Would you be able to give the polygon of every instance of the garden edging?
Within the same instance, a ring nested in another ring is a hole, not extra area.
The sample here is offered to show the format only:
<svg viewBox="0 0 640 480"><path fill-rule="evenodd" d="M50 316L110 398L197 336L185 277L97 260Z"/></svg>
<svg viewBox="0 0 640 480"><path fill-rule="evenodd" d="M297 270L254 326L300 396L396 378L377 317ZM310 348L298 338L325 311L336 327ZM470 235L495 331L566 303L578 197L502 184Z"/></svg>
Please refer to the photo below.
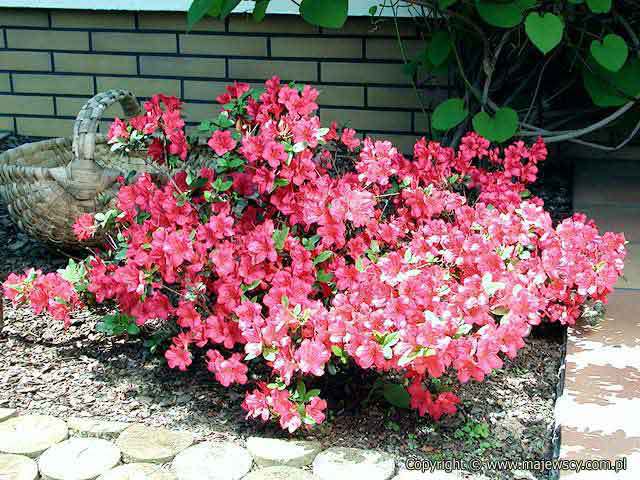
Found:
<svg viewBox="0 0 640 480"><path fill-rule="evenodd" d="M382 452L354 448L332 447L325 449L317 442L250 437L244 446L237 443L208 440L196 443L194 434L135 423L130 424L85 418L70 418L65 422L55 417L44 415L19 415L15 409L0 409L0 478L11 480L64 480L71 478L78 480L126 480L135 475L154 480L238 480L243 478L254 480L345 480L365 476L369 480L469 479L478 480L485 478L480 476L469 477L461 472L422 473L405 470L393 456Z"/></svg>

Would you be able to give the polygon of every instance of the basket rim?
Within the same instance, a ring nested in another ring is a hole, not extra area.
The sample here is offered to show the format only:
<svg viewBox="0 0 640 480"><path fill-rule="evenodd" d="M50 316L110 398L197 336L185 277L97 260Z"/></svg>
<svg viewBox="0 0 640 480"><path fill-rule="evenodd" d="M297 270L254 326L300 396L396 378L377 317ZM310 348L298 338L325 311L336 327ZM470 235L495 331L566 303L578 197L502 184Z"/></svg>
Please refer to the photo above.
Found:
<svg viewBox="0 0 640 480"><path fill-rule="evenodd" d="M32 150L37 147L43 149L53 147L65 142L69 142L69 151L72 147L73 137L69 136L67 137L60 137L52 138L26 143L0 153L0 162L2 162L5 157L12 156L12 157L23 150ZM106 143L107 138L105 134L96 134L96 143Z"/></svg>

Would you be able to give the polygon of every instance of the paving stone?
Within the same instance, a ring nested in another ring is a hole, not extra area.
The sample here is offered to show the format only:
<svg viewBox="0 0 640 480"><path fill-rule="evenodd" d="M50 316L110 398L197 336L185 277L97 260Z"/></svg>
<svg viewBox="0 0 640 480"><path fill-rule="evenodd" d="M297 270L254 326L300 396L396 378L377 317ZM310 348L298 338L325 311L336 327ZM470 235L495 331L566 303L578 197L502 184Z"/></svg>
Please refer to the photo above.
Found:
<svg viewBox="0 0 640 480"><path fill-rule="evenodd" d="M22 455L4 454L0 454L0 479L5 480L34 480L38 478L38 470L36 462L30 458Z"/></svg>
<svg viewBox="0 0 640 480"><path fill-rule="evenodd" d="M17 410L16 409L6 408L0 408L0 422L2 422L16 416L17 412Z"/></svg>
<svg viewBox="0 0 640 480"><path fill-rule="evenodd" d="M253 461L248 451L244 448L229 442L204 442L187 449L177 455L172 465L178 480L237 480L244 477L250 471Z"/></svg>
<svg viewBox="0 0 640 480"><path fill-rule="evenodd" d="M79 438L72 438L55 445L44 452L38 460L38 464L43 480L92 480L116 466L120 461L121 453L118 447L111 442L101 439Z"/></svg>
<svg viewBox="0 0 640 480"><path fill-rule="evenodd" d="M132 424L124 422L107 421L89 418L72 417L67 420L67 424L71 432L77 436L86 437L95 437L109 440L115 438Z"/></svg>
<svg viewBox="0 0 640 480"><path fill-rule="evenodd" d="M130 463L132 464L121 465L98 477L98 480L176 480L176 477L173 473L159 465L148 463Z"/></svg>
<svg viewBox="0 0 640 480"><path fill-rule="evenodd" d="M322 480L351 480L355 478L366 478L366 480L388 480L395 474L395 462L392 456L385 453L362 449L339 447L333 447L318 454L313 463L313 473Z"/></svg>
<svg viewBox="0 0 640 480"><path fill-rule="evenodd" d="M23 455L34 458L50 447L66 439L68 435L68 428L64 421L51 416L39 415L26 415L13 418L0 423L0 452Z"/></svg>
<svg viewBox="0 0 640 480"><path fill-rule="evenodd" d="M318 480L318 477L307 471L287 466L273 466L258 470L257 470L244 477L243 480Z"/></svg>
<svg viewBox="0 0 640 480"><path fill-rule="evenodd" d="M122 432L117 441L117 445L122 451L125 462L138 462L165 463L169 462L180 452L193 444L193 434L186 432L172 431L164 428L150 427L143 425L133 425Z"/></svg>
<svg viewBox="0 0 640 480"><path fill-rule="evenodd" d="M250 437L247 441L247 448L253 457L257 465L266 467L277 465L283 465L293 467L300 467L311 464L316 456L321 450L321 446L319 442L302 441L292 441L270 438Z"/></svg>

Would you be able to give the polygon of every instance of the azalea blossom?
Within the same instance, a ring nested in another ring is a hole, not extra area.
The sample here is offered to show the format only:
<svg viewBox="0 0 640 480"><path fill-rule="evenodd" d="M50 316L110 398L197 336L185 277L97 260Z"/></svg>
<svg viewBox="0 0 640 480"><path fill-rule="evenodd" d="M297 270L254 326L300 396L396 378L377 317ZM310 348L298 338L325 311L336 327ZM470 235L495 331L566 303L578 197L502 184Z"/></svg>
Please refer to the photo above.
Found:
<svg viewBox="0 0 640 480"><path fill-rule="evenodd" d="M520 351L532 329L544 321L574 325L593 304L605 301L624 268L625 236L600 230L581 213L554 225L541 199L527 196L527 185L534 181L548 151L540 139L529 145L519 141L500 150L473 131L463 137L457 150L423 138L418 140L409 159L387 140L359 139L354 129L322 128L317 114L317 90L283 84L274 76L260 93L238 82L218 98L224 110L214 127L209 123L200 137L186 140L179 99L158 95L145 104L145 113L128 123L116 121L110 135L122 143L130 131L142 132L149 157L175 170L164 182L146 173L120 182L108 235L119 240L118 250L110 243L82 264L82 272L11 274L4 284L5 295L15 303L29 303L36 313L47 313L68 324L84 298L108 305L148 329L164 324L177 332L164 355L169 367L185 371L193 364L197 349L206 349L205 365L222 386L247 385L242 407L248 418L276 422L288 432L325 422L327 403L318 391L319 377L350 364L392 379L408 391L411 408L436 420L456 412L460 384L483 380ZM73 229L81 240L103 233L93 215L79 216ZM207 167L189 165L190 144L212 149ZM440 391L433 380L445 377L452 391Z"/></svg>

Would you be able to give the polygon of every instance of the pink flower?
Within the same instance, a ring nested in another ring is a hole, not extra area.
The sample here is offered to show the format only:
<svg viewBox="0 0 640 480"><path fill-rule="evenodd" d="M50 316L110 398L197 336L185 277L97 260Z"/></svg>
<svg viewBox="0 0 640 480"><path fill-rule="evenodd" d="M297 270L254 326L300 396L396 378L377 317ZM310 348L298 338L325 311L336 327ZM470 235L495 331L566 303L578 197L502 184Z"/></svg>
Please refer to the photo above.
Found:
<svg viewBox="0 0 640 480"><path fill-rule="evenodd" d="M126 123L116 117L110 127L107 137L110 142L115 141L119 139L125 140L129 138L129 134Z"/></svg>
<svg viewBox="0 0 640 480"><path fill-rule="evenodd" d="M360 139L355 135L357 135L355 130L350 128L345 128L342 133L340 139L342 143L346 146L349 151L353 151L360 146Z"/></svg>
<svg viewBox="0 0 640 480"><path fill-rule="evenodd" d="M304 373L310 373L317 376L320 376L324 374L324 366L331 356L329 352L321 341L305 339L297 350L294 357L300 369Z"/></svg>
<svg viewBox="0 0 640 480"><path fill-rule="evenodd" d="M207 355L209 360L207 364L208 369L215 374L216 379L224 386L227 387L233 383L243 384L247 383L247 374L248 368L245 364L241 362L242 355L238 353L232 354L230 358L226 359L216 350L208 350Z"/></svg>
<svg viewBox="0 0 640 480"><path fill-rule="evenodd" d="M274 169L281 165L281 164L287 160L288 156L282 144L278 142L270 142L265 145L262 155L265 160L266 160L271 168Z"/></svg>
<svg viewBox="0 0 640 480"><path fill-rule="evenodd" d="M187 367L192 363L191 353L187 349L179 348L173 345L165 352L165 357L167 361L170 368L177 368L182 371L186 371Z"/></svg>
<svg viewBox="0 0 640 480"><path fill-rule="evenodd" d="M310 417L316 424L320 424L324 422L325 418L325 411L327 407L327 402L319 397L313 397L309 403L305 407L305 411L308 417Z"/></svg>
<svg viewBox="0 0 640 480"><path fill-rule="evenodd" d="M72 228L78 240L83 241L89 239L93 237L97 229L94 223L94 219L93 215L88 213L84 213L78 217Z"/></svg>
<svg viewBox="0 0 640 480"><path fill-rule="evenodd" d="M212 135L208 142L209 147L219 156L222 156L236 147L237 143L235 139L233 139L231 132L228 130L216 130Z"/></svg>

